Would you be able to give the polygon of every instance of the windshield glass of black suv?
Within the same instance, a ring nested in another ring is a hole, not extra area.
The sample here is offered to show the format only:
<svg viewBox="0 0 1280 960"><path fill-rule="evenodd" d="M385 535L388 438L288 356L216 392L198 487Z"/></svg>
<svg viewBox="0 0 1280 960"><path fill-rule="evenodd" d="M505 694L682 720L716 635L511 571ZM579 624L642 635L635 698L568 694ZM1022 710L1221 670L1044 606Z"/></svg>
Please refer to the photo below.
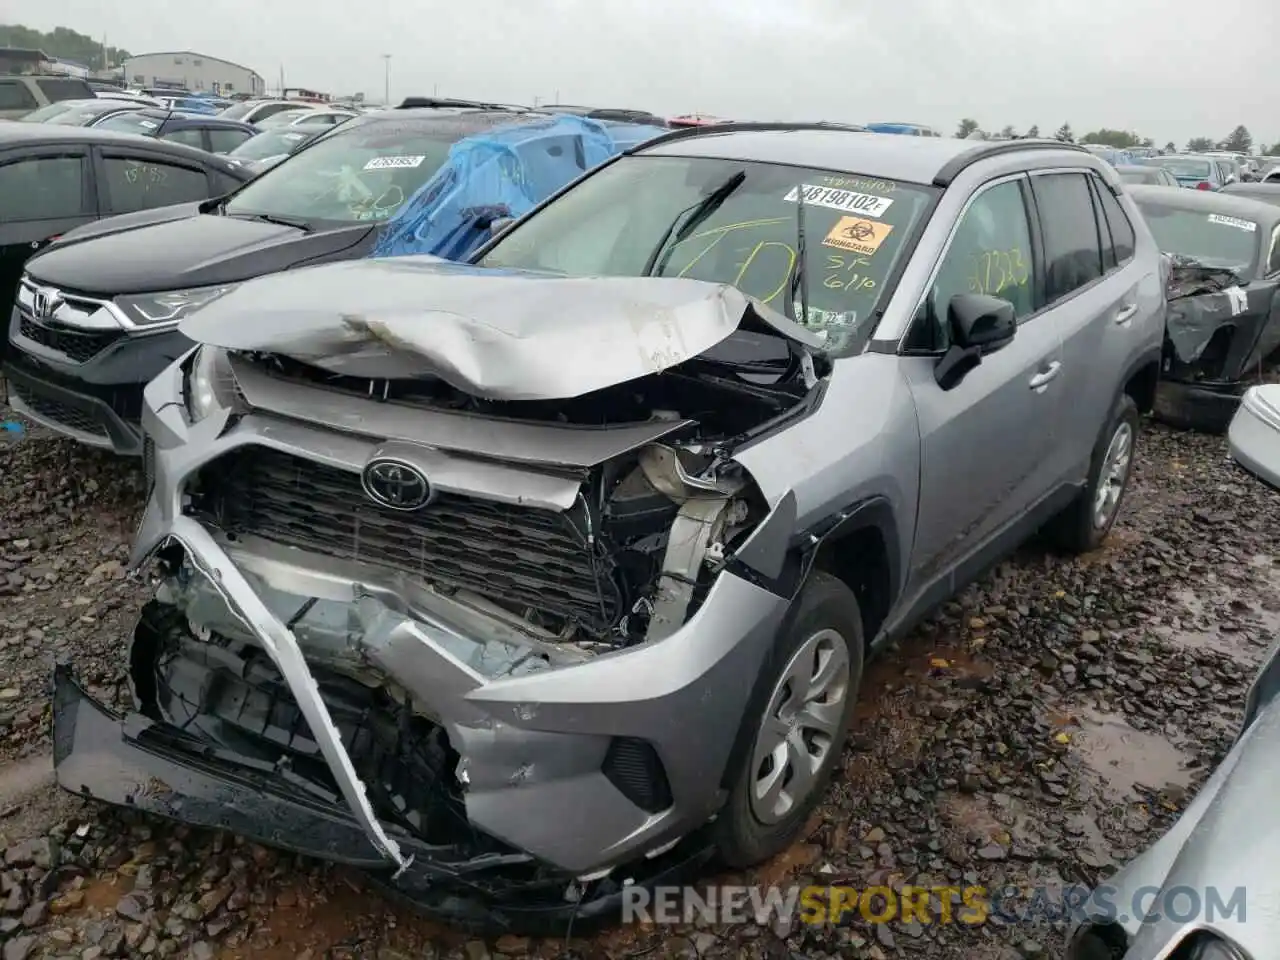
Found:
<svg viewBox="0 0 1280 960"><path fill-rule="evenodd" d="M263 216L308 222L342 224L383 221L391 217L446 162L451 145L459 139L458 132L443 124L406 124L384 122L345 128L301 150L246 185L226 204L225 213L230 216Z"/></svg>
<svg viewBox="0 0 1280 960"><path fill-rule="evenodd" d="M936 194L932 188L826 170L721 159L640 155L625 157L594 174L546 208L513 227L479 262L484 266L525 269L571 276L652 276L679 277L729 284L805 325L825 339L827 352L840 356L859 351L874 328L896 264L910 252L917 226ZM797 277L798 250L804 250L803 274ZM802 217L797 196L804 195Z"/></svg>

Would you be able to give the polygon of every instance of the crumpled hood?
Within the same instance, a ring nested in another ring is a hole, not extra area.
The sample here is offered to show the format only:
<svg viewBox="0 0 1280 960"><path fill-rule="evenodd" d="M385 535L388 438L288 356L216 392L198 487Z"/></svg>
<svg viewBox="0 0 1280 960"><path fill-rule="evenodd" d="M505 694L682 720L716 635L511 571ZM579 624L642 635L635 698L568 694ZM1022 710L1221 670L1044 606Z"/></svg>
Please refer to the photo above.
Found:
<svg viewBox="0 0 1280 960"><path fill-rule="evenodd" d="M823 342L804 328L727 285L677 278L572 278L469 266L426 255L335 263L263 277L242 286L190 316L179 328L190 339L234 350L279 353L336 373L370 379L438 377L470 395L499 400L568 399L671 368L712 348L741 327L775 332L814 350Z"/></svg>

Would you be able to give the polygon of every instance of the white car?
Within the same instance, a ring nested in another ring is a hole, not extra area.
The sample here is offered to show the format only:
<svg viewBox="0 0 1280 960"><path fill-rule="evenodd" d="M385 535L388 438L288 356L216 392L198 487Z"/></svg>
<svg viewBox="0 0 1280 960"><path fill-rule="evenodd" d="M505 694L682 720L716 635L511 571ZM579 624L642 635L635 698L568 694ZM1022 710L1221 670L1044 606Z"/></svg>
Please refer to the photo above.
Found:
<svg viewBox="0 0 1280 960"><path fill-rule="evenodd" d="M1230 454L1236 462L1274 488L1280 490L1280 384L1267 384L1253 387L1247 390L1229 428L1228 437Z"/></svg>
<svg viewBox="0 0 1280 960"><path fill-rule="evenodd" d="M267 100L249 100L234 104L219 113L220 117L256 125L274 114L287 110L296 110L307 105L295 101L275 99Z"/></svg>

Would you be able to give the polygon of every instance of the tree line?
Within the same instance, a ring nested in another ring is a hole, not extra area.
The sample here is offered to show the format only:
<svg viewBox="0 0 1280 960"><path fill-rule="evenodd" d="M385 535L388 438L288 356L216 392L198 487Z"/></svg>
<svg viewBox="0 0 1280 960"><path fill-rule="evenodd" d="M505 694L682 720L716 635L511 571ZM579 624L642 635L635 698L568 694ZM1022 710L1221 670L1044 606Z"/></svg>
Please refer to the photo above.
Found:
<svg viewBox="0 0 1280 960"><path fill-rule="evenodd" d="M9 47L40 50L48 56L77 63L95 69L105 69L115 66L130 58L131 54L123 48L105 46L103 41L64 27L57 27L47 33L20 25L0 24L0 47Z"/></svg>
<svg viewBox="0 0 1280 960"><path fill-rule="evenodd" d="M1069 123L1064 123L1051 137L1062 142L1099 144L1121 149L1136 147L1157 147L1155 139L1141 137L1136 132L1103 128L1076 137ZM1219 150L1255 155L1255 142L1245 125L1238 125L1226 138L1196 137L1188 141L1183 149L1189 153ZM990 136L975 119L965 118L960 121L955 135L962 140L975 133ZM1038 125L1033 125L1022 135L1012 126L1006 126L998 132L999 136L1010 138L1020 137L1037 138L1041 136ZM1280 141L1269 146L1257 143L1256 154L1280 156ZM1163 146L1164 152L1177 152L1177 146L1172 140Z"/></svg>

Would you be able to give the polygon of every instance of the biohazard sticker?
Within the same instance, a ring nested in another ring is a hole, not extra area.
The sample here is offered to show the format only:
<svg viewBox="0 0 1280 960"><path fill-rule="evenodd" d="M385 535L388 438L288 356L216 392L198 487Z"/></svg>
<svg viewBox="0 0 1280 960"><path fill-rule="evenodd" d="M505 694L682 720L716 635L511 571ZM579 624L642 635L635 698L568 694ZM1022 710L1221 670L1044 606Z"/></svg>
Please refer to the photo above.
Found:
<svg viewBox="0 0 1280 960"><path fill-rule="evenodd" d="M782 198L787 202L797 202L800 189L803 189L803 200L805 204L839 210L847 213L879 218L895 202L889 198L828 187L805 184L801 187L794 187Z"/></svg>
<svg viewBox="0 0 1280 960"><path fill-rule="evenodd" d="M1248 232L1256 232L1257 226L1255 222L1229 216L1214 214L1210 214L1208 217L1209 222L1221 225L1230 226Z"/></svg>
<svg viewBox="0 0 1280 960"><path fill-rule="evenodd" d="M878 250L893 228L891 224L872 221L856 217L842 217L829 232L823 242L827 246L834 247L870 257Z"/></svg>
<svg viewBox="0 0 1280 960"><path fill-rule="evenodd" d="M412 168L416 168L424 162L426 156L384 156L371 159L364 166L363 170Z"/></svg>

